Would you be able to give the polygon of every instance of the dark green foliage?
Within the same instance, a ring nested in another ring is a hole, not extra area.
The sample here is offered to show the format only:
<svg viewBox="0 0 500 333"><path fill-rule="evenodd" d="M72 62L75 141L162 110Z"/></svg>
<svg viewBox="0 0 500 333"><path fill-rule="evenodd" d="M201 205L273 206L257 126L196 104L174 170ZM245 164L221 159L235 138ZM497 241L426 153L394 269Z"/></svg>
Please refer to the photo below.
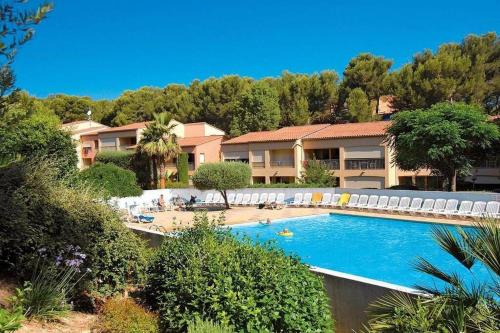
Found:
<svg viewBox="0 0 500 333"><path fill-rule="evenodd" d="M119 197L140 196L142 193L142 189L138 186L136 176L134 172L120 167L112 163L107 164L101 163L95 163L95 164L79 173L77 179L82 182L101 192L106 197Z"/></svg>
<svg viewBox="0 0 500 333"><path fill-rule="evenodd" d="M41 159L45 159L50 161L53 167L57 168L57 172L61 178L75 172L76 171L77 159L76 150L69 132L60 129L55 125L42 119L30 118L14 126L0 126L0 158L3 160L12 160L21 159L25 161L29 161Z"/></svg>
<svg viewBox="0 0 500 333"><path fill-rule="evenodd" d="M95 158L95 162L99 162L105 164L112 163L121 168L133 170L134 152L126 151L101 151L96 154Z"/></svg>
<svg viewBox="0 0 500 333"><path fill-rule="evenodd" d="M351 90L347 99L346 103L350 117L353 122L366 122L371 121L377 119L373 114L368 98L361 88L356 88Z"/></svg>
<svg viewBox="0 0 500 333"><path fill-rule="evenodd" d="M334 187L336 184L336 179L333 174L329 169L327 165L318 160L308 160L305 169L302 173L301 178L301 184L310 184L319 185L319 187Z"/></svg>
<svg viewBox="0 0 500 333"><path fill-rule="evenodd" d="M194 174L192 178L193 185L198 189L203 190L209 190L214 189L221 192L226 204L226 208L229 209L229 204L227 200L227 190L233 190L243 188L249 185L251 174L251 169L247 163L237 162L221 162L217 163L210 163L201 165Z"/></svg>
<svg viewBox="0 0 500 333"><path fill-rule="evenodd" d="M182 152L178 155L177 160L177 167L178 181L183 184L188 184L189 179L188 174L188 154L184 152Z"/></svg>
<svg viewBox="0 0 500 333"><path fill-rule="evenodd" d="M105 293L112 293L123 289L127 281L133 283L138 281L143 277L142 273L145 265L145 249L143 243L130 231L124 226L115 212L95 199L88 189L82 187L76 188L69 188L55 178L54 171L47 163L31 164L15 163L0 169L0 219L2 223L0 230L0 270L10 272L23 277L30 276L40 257L45 257L47 261L55 261L57 257L72 260L76 254L72 249L79 248L78 252L85 254L84 262L80 266L81 272L91 269L80 282L78 287Z"/></svg>
<svg viewBox="0 0 500 333"><path fill-rule="evenodd" d="M387 131L388 135L388 142L395 151L394 162L403 170L409 170L430 169L437 175L445 177L448 181L448 190L455 190L453 186L456 175L466 175L470 168L497 145L500 139L500 133L498 126L488 121L486 115L480 107L468 105L461 103L441 103L433 106L429 109L403 112L397 113Z"/></svg>
<svg viewBox="0 0 500 333"><path fill-rule="evenodd" d="M159 312L162 329L167 332L181 332L196 318L207 319L226 325L234 326L236 331L247 332L333 332L333 327L328 302L321 279L312 273L298 258L285 255L283 251L270 245L257 245L251 240L238 240L228 230L217 227L215 223L220 221L209 222L206 214L195 215L194 228L181 230L176 236L165 241L154 257L148 269L146 291L150 298L149 303Z"/></svg>

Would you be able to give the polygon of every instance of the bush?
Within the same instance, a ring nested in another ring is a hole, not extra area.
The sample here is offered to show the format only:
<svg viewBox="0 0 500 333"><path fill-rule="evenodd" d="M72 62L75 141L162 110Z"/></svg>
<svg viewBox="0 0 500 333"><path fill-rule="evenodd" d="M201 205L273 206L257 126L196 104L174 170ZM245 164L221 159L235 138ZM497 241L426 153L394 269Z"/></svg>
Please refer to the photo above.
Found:
<svg viewBox="0 0 500 333"><path fill-rule="evenodd" d="M158 332L157 316L152 313L147 311L131 299L127 298L114 298L109 300L105 303L99 316L98 331L104 333L154 333Z"/></svg>
<svg viewBox="0 0 500 333"><path fill-rule="evenodd" d="M0 333L13 332L18 330L22 326L21 324L24 319L21 309L17 309L12 311L6 309L0 308Z"/></svg>
<svg viewBox="0 0 500 333"><path fill-rule="evenodd" d="M179 231L178 236L165 241L154 257L148 270L148 278L145 290L151 306L159 311L161 328L167 331L182 331L196 318L208 319L226 325L234 326L236 331L253 332L332 332L333 327L328 304L321 279L312 273L298 258L285 255L283 251L269 245L256 245L250 239L240 241L227 230L218 227L208 221L206 214L195 215L194 228Z"/></svg>
<svg viewBox="0 0 500 333"><path fill-rule="evenodd" d="M95 161L100 163L107 164L112 163L121 168L126 169L133 170L134 152L126 151L102 151L97 153L95 157Z"/></svg>
<svg viewBox="0 0 500 333"><path fill-rule="evenodd" d="M85 289L107 294L123 290L127 282L140 282L143 276L143 268L146 263L144 243L123 225L116 213L108 207L96 201L86 188L69 188L55 178L54 171L48 163L28 164L15 164L0 169L0 220L2 224L0 231L0 271L9 271L23 277L29 277L34 269L40 257L45 257L47 261L57 261L63 266L72 264L79 254L84 256L80 267L81 271L92 270L80 281L78 290Z"/></svg>
<svg viewBox="0 0 500 333"><path fill-rule="evenodd" d="M178 181L181 183L188 184L189 179L188 176L188 154L184 152L183 152L178 155L177 161Z"/></svg>
<svg viewBox="0 0 500 333"><path fill-rule="evenodd" d="M301 183L306 184L318 184L322 187L334 187L336 184L336 179L329 169L326 164L318 160L308 160L305 169L302 173L301 178Z"/></svg>
<svg viewBox="0 0 500 333"><path fill-rule="evenodd" d="M174 189L189 188L189 184L187 183L177 182L167 181L165 184L165 188L170 189Z"/></svg>
<svg viewBox="0 0 500 333"><path fill-rule="evenodd" d="M234 333L233 329L227 326L215 323L209 320L204 321L199 318L189 324L188 326L187 333Z"/></svg>
<svg viewBox="0 0 500 333"><path fill-rule="evenodd" d="M132 171L124 169L112 163L108 164L96 163L89 168L82 171L78 174L78 180L85 183L99 191L103 191L103 195L110 197L119 197L138 196L142 194L142 189L138 186L135 173Z"/></svg>

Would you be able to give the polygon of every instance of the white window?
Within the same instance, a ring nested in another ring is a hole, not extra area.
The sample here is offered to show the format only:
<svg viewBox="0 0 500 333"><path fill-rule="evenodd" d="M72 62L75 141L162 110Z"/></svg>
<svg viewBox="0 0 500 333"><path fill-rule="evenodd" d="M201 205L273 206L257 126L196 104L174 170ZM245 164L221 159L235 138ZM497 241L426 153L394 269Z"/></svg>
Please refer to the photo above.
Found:
<svg viewBox="0 0 500 333"><path fill-rule="evenodd" d="M199 162L200 164L204 164L205 162L205 155L204 153L200 153L199 158Z"/></svg>

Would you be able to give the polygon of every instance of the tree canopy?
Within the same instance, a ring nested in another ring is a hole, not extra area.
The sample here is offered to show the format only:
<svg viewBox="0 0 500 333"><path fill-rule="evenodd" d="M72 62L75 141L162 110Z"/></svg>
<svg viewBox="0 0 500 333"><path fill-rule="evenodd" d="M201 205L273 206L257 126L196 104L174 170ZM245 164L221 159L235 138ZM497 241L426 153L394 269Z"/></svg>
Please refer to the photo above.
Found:
<svg viewBox="0 0 500 333"><path fill-rule="evenodd" d="M499 144L500 132L497 125L489 121L483 110L477 106L473 106L462 103L439 103L428 109L401 112L395 115L392 122L387 131L388 135L387 141L394 150L394 162L400 169L414 171L421 169L430 169L435 174L444 177L447 181L448 190L455 190L456 175L466 175L473 165Z"/></svg>

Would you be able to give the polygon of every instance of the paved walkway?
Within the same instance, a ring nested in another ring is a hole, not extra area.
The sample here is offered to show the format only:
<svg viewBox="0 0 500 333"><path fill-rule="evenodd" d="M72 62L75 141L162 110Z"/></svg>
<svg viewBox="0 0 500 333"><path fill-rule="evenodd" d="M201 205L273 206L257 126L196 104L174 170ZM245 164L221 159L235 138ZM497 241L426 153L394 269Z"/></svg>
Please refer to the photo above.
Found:
<svg viewBox="0 0 500 333"><path fill-rule="evenodd" d="M451 224L464 225L470 225L473 223L470 219L466 220L454 220L443 217L426 216L403 214L390 214L384 213L342 209L320 208L303 208L287 207L279 210L259 209L255 207L234 207L230 209L222 211L212 211L207 213L210 219L218 218L223 212L225 220L224 224L228 225L253 222L266 220L268 217L272 220L279 219L304 216L333 213L390 218L403 220ZM163 227L166 231L170 231L176 228L182 228L191 226L194 215L194 212L172 211L153 213L155 217L155 225ZM149 228L151 224L144 224L144 228ZM130 225L139 226L136 222Z"/></svg>

